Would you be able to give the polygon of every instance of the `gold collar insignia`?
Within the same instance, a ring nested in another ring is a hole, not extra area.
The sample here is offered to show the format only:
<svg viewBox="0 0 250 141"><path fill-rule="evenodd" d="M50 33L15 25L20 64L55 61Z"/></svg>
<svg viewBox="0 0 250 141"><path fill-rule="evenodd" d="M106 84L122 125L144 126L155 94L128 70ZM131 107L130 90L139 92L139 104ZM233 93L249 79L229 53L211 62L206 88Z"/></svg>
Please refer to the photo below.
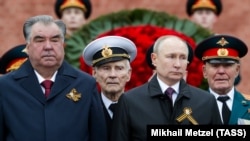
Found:
<svg viewBox="0 0 250 141"><path fill-rule="evenodd" d="M192 114L192 109L188 107L185 107L183 110L183 114L182 114L175 119L179 122L183 122L182 121L187 118L193 125L198 125L197 121L192 117L191 112Z"/></svg>
<svg viewBox="0 0 250 141"><path fill-rule="evenodd" d="M81 97L81 93L78 93L74 87L70 92L70 93L67 94L66 97L69 98L69 99L74 101L75 102L79 101Z"/></svg>

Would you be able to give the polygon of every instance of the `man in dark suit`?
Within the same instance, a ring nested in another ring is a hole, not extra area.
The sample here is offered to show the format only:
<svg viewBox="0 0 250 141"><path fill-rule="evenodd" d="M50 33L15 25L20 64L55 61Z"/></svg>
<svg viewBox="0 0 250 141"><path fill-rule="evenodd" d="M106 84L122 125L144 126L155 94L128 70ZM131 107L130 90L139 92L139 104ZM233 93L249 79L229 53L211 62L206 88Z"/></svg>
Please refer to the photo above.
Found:
<svg viewBox="0 0 250 141"><path fill-rule="evenodd" d="M249 125L250 121L250 101L244 98L242 93L237 90L234 85L235 79L238 75L240 71L240 58L244 57L247 53L248 49L245 43L241 40L233 36L220 34L220 35L213 36L204 40L198 44L195 50L195 54L198 58L204 62L203 69L203 75L205 79L207 79L209 86L209 91L214 95L217 100L217 104L224 124L244 124L247 120ZM223 103L222 98L226 100L224 104ZM226 109L228 111L228 115L222 113L226 113Z"/></svg>
<svg viewBox="0 0 250 141"><path fill-rule="evenodd" d="M9 73L0 77L0 141L7 141L17 140L22 141L81 141L95 141L106 140L106 127L104 118L104 114L99 97L95 79L88 74L77 70L64 61L64 40L66 29L65 25L62 21L53 19L52 16L42 15L29 18L25 23L23 27L24 36L27 43L26 47L28 56L28 60L17 70Z"/></svg>
<svg viewBox="0 0 250 141"><path fill-rule="evenodd" d="M158 125L198 125L221 124L221 121L216 101L212 95L204 90L188 85L183 78L185 74L188 63L188 48L186 42L174 35L167 35L158 38L154 45L153 53L151 55L152 63L155 67L156 73L151 80L143 85L130 90L124 93L120 98L118 102L117 112L114 117L112 135L112 141L130 141L135 140L146 141L147 137L147 125L153 124ZM182 118L183 116L187 118Z"/></svg>
<svg viewBox="0 0 250 141"><path fill-rule="evenodd" d="M93 68L92 74L97 81L100 87L101 91L101 97L105 114L105 117L107 125L108 136L108 140L110 140L111 129L112 125L112 118L114 114L116 107L117 102L119 98L124 92L126 83L130 80L131 76L132 70L130 63L136 58L137 50L135 44L130 40L124 37L118 36L104 36L93 41L87 45L83 52L83 56L85 63Z"/></svg>

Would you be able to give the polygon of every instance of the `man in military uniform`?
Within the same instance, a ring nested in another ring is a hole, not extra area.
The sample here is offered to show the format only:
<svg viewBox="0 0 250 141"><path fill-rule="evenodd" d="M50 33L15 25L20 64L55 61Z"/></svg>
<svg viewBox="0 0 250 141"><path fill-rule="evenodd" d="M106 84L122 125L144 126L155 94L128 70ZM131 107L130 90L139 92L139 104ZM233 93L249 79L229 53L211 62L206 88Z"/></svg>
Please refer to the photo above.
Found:
<svg viewBox="0 0 250 141"><path fill-rule="evenodd" d="M66 31L68 37L71 36L71 35L85 24L87 19L90 17L92 8L90 0L57 0L55 4L55 12L59 19L60 18L66 25L67 30Z"/></svg>
<svg viewBox="0 0 250 141"><path fill-rule="evenodd" d="M204 62L203 69L203 75L205 79L207 79L209 86L209 91L214 95L217 100L217 104L224 124L242 124L242 121L250 121L250 101L244 98L242 94L235 88L234 83L235 79L238 75L240 70L240 59L246 55L248 51L248 49L245 43L239 39L233 36L229 35L216 35L206 39L198 44L195 50L195 54L198 58Z"/></svg>
<svg viewBox="0 0 250 141"><path fill-rule="evenodd" d="M93 41L87 45L83 52L83 56L85 63L89 66L93 67L92 75L94 76L98 83L101 89L101 97L105 113L105 117L108 129L107 129L109 136L111 133L111 128L113 115L115 111L115 106L118 101L119 97L123 94L125 90L125 86L128 81L130 81L132 70L130 63L135 59L137 52L136 45L130 40L126 38L119 36L104 36Z"/></svg>
<svg viewBox="0 0 250 141"><path fill-rule="evenodd" d="M15 70L18 69L23 62L26 61L28 56L25 51L26 46L25 44L21 44L21 45L16 46L12 48L9 50L4 54L3 55L0 60L0 74L5 74Z"/></svg>
<svg viewBox="0 0 250 141"><path fill-rule="evenodd" d="M222 11L222 4L221 0L187 0L186 7L186 11L188 15L190 18L190 20L204 28L205 28L213 32L214 25L215 25ZM239 74L236 78L234 84L235 86L239 84L241 79L241 77L240 72Z"/></svg>
<svg viewBox="0 0 250 141"><path fill-rule="evenodd" d="M54 5L55 12L59 19L61 19L66 25L66 35L65 40L66 40L64 45L65 47L65 60L73 66L79 69L80 67L77 62L80 61L82 61L81 55L82 49L84 47L75 46L71 47L67 47L69 46L67 40L77 31L83 26L85 25L91 14L92 10L92 5L90 0L56 0L55 7ZM80 50L77 54L75 50Z"/></svg>
<svg viewBox="0 0 250 141"><path fill-rule="evenodd" d="M204 28L206 28L212 31L215 23L217 22L218 18L222 11L222 4L220 0L187 0L186 7L186 11L188 15L190 18L190 20L196 23Z"/></svg>

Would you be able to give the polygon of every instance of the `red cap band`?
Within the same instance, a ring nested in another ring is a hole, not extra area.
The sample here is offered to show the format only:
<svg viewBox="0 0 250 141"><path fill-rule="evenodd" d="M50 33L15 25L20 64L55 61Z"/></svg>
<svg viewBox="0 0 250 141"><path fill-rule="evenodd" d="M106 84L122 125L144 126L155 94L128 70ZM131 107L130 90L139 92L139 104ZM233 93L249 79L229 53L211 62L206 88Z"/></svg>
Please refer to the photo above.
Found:
<svg viewBox="0 0 250 141"><path fill-rule="evenodd" d="M203 60L205 60L213 58L222 58L220 57L226 58L230 58L235 59L239 58L239 54L238 51L232 48L211 48L204 52L202 59Z"/></svg>

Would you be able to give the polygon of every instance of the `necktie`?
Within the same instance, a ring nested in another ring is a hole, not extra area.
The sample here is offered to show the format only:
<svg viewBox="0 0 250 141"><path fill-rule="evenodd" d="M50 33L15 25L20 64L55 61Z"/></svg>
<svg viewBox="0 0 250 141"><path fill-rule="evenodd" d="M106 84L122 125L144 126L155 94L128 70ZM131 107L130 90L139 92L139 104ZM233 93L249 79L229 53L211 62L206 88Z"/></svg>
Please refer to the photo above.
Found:
<svg viewBox="0 0 250 141"><path fill-rule="evenodd" d="M217 98L219 99L218 100L222 102L223 103L222 108L222 115L224 124L228 124L231 112L226 103L226 101L230 98L227 96L221 96Z"/></svg>
<svg viewBox="0 0 250 141"><path fill-rule="evenodd" d="M113 103L111 104L110 104L109 108L113 113L114 115L115 111L116 107L117 107L117 103Z"/></svg>
<svg viewBox="0 0 250 141"><path fill-rule="evenodd" d="M170 87L166 89L168 90L165 91L165 93L170 99L172 102L172 96L174 92L174 89Z"/></svg>
<svg viewBox="0 0 250 141"><path fill-rule="evenodd" d="M45 89L45 97L47 98L50 93L52 85L53 85L53 82L50 80L46 80L41 83L41 84Z"/></svg>

